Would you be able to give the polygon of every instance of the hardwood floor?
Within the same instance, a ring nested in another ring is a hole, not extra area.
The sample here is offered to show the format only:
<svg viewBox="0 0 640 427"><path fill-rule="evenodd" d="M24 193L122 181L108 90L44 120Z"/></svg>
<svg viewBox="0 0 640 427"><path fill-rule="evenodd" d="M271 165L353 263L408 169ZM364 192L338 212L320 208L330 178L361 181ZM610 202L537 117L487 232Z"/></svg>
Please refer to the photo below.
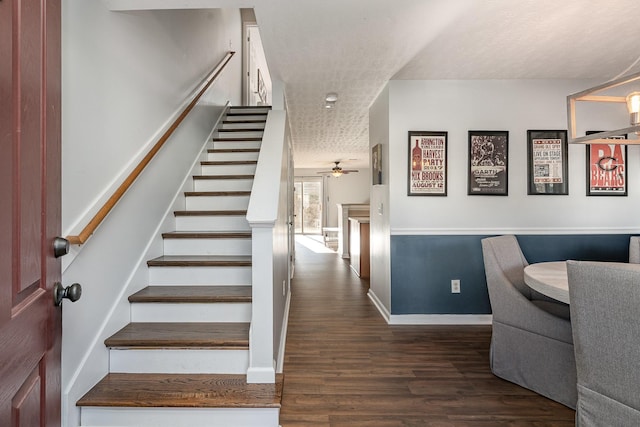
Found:
<svg viewBox="0 0 640 427"><path fill-rule="evenodd" d="M295 277L292 283L292 298L287 337L284 371L284 384L280 422L283 427L312 426L389 427L412 426L419 427L574 426L575 411L492 375L489 368L489 346L491 330L489 326L388 326L367 297L368 282L359 279L336 253L316 253L297 243Z"/></svg>

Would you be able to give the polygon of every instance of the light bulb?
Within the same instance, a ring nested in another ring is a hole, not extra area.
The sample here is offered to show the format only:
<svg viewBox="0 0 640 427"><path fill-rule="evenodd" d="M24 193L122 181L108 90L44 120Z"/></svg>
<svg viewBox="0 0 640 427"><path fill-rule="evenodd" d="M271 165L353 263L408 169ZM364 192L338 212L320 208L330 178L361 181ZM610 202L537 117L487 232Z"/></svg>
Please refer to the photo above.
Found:
<svg viewBox="0 0 640 427"><path fill-rule="evenodd" d="M640 124L640 92L631 92L627 97L627 105L630 115L630 121L633 126Z"/></svg>

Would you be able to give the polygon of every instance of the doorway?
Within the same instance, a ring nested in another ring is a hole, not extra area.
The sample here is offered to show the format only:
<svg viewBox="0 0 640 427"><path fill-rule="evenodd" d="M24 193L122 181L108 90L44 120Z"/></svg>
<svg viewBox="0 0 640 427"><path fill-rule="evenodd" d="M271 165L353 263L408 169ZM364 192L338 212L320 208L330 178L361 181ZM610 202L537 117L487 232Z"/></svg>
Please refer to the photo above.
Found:
<svg viewBox="0 0 640 427"><path fill-rule="evenodd" d="M252 9L242 9L244 10L248 20L243 23L243 37L244 41L243 54L243 99L244 105L251 106L258 106L271 105L271 98L272 86L270 74L268 69L260 35L259 28L255 22L255 16ZM253 20L249 19L253 16Z"/></svg>
<svg viewBox="0 0 640 427"><path fill-rule="evenodd" d="M302 177L300 178L295 178L294 187L294 196L295 234L321 234L323 225L322 184L322 178L310 177Z"/></svg>

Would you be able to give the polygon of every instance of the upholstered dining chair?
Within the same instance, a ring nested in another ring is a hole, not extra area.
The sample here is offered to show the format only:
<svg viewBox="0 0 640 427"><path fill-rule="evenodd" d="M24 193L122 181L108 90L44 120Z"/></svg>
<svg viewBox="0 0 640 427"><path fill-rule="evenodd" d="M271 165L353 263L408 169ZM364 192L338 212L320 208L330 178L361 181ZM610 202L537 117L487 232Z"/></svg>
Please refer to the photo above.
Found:
<svg viewBox="0 0 640 427"><path fill-rule="evenodd" d="M508 235L481 239L487 284L493 316L490 355L490 366L494 375L519 385L567 406L574 409L577 400L576 381L576 371L569 309L567 305L548 298L528 287L524 281L524 268L528 265L515 236Z"/></svg>
<svg viewBox="0 0 640 427"><path fill-rule="evenodd" d="M569 261L567 265L577 371L578 385L578 395L576 425L582 427L602 426L633 427L640 426L640 326L640 318L637 311L640 306L640 265L623 263L606 263Z"/></svg>
<svg viewBox="0 0 640 427"><path fill-rule="evenodd" d="M640 264L640 236L630 236L629 253L629 263Z"/></svg>

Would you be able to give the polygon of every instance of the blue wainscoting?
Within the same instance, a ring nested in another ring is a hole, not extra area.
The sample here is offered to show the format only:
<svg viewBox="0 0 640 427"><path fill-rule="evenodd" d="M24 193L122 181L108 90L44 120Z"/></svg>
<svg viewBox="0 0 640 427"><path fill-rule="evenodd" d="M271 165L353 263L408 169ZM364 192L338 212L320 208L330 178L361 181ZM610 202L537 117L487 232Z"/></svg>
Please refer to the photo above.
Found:
<svg viewBox="0 0 640 427"><path fill-rule="evenodd" d="M391 314L490 314L491 310L487 291L480 240L489 236L479 235L391 235ZM582 235L517 235L522 250L529 263L571 259L628 262L629 234L597 235ZM451 279L461 279L461 294L451 294Z"/></svg>

